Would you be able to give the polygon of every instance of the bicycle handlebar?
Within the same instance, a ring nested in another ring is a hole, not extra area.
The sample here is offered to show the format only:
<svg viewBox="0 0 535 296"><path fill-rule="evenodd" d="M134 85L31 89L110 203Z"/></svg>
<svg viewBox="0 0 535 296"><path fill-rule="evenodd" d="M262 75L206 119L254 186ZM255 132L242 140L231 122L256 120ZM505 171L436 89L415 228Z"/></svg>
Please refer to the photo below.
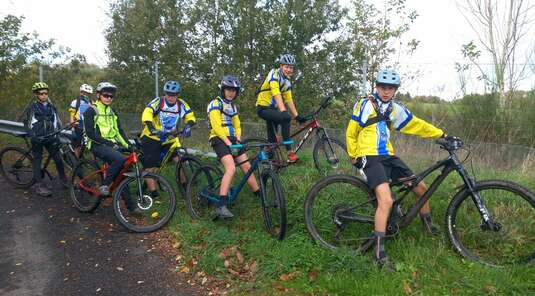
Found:
<svg viewBox="0 0 535 296"><path fill-rule="evenodd" d="M453 136L449 136L441 138L440 138L435 141L441 148L451 152L457 150L459 150L462 146L463 148L464 143L460 138Z"/></svg>

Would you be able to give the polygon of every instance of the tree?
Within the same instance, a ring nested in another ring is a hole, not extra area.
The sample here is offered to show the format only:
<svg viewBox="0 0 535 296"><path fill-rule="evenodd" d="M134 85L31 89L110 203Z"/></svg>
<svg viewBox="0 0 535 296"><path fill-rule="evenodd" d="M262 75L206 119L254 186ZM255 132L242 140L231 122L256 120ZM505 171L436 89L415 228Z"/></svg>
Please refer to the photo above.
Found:
<svg viewBox="0 0 535 296"><path fill-rule="evenodd" d="M481 74L481 78L492 86L493 90L500 94L500 106L506 106L506 91L514 91L525 72L527 64L518 64L517 57L520 43L527 37L528 29L533 23L534 19L532 14L534 5L524 0L464 0L457 2L462 13L478 37L478 44L472 41L464 45L462 49L463 54L477 67ZM479 61L482 52L480 47L491 57L493 70L489 72Z"/></svg>

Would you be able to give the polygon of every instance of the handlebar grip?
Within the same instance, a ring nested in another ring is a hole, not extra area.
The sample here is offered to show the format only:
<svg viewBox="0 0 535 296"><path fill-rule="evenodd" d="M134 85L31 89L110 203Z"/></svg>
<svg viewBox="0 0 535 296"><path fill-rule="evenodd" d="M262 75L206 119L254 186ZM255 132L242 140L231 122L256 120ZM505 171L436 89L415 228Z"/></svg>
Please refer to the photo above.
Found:
<svg viewBox="0 0 535 296"><path fill-rule="evenodd" d="M228 148L233 149L240 149L244 148L244 145L242 144L233 144L228 146L230 147Z"/></svg>

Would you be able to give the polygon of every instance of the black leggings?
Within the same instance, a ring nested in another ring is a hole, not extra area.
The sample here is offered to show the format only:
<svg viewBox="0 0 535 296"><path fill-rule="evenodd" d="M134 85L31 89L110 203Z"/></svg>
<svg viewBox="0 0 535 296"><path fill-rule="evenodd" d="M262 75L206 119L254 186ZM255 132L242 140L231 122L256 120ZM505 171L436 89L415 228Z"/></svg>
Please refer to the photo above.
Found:
<svg viewBox="0 0 535 296"><path fill-rule="evenodd" d="M43 176L42 172L42 168L43 148L46 148L49 154L52 158L55 163L58 174L61 179L64 179L65 177L64 165L59 152L59 139L55 138L54 140L44 142L40 142L32 139L31 142L32 146L31 148L33 159L32 164L33 174L36 181L39 182L41 181Z"/></svg>
<svg viewBox="0 0 535 296"><path fill-rule="evenodd" d="M288 112L282 112L277 109L272 107L257 106L257 115L266 121L267 131L267 138L270 143L276 143L276 132L280 124L281 128L281 132L283 141L287 141L291 140L290 133L290 129L291 117ZM293 145L285 145L287 150L291 150Z"/></svg>
<svg viewBox="0 0 535 296"><path fill-rule="evenodd" d="M126 159L126 157L118 151L115 150L111 147L107 145L93 144L91 148L91 152L98 158L101 159L110 165L105 179L103 181L103 185L110 185L113 181L120 171Z"/></svg>

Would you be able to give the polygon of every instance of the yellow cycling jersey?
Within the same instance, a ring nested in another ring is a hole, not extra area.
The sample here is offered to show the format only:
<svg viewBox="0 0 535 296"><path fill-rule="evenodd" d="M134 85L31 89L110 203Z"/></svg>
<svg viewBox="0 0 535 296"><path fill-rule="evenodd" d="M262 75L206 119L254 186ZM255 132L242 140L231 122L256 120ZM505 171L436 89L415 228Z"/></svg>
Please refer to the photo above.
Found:
<svg viewBox="0 0 535 296"><path fill-rule="evenodd" d="M371 155L394 155L394 150L390 138L391 131L396 130L402 133L412 135L417 135L423 138L440 138L444 133L442 130L413 115L407 108L398 102L392 101L385 103L377 100L378 104L375 107L371 98L359 100L354 106L352 116L346 131L346 137L347 151L350 157L354 158ZM366 126L366 122L372 118L377 117L377 113L376 108L377 108L390 119L390 125L383 120Z"/></svg>
<svg viewBox="0 0 535 296"><path fill-rule="evenodd" d="M176 127L179 120L183 118L185 122L194 121L195 123L196 119L194 113L188 104L184 100L179 98L175 104L171 105L166 101L164 97L156 98L151 101L144 110L141 119L142 123L149 121L153 124L155 129L158 130L170 131ZM148 127L144 125L140 138L145 136L158 141L166 141L166 138L160 138L156 135L152 135Z"/></svg>
<svg viewBox="0 0 535 296"><path fill-rule="evenodd" d="M241 126L237 106L231 101L227 101L218 97L209 103L207 110L210 128L211 128L209 139L216 137L218 137L223 140L229 137L241 138Z"/></svg>
<svg viewBox="0 0 535 296"><path fill-rule="evenodd" d="M262 84L257 96L256 106L275 107L277 106L275 101L274 96L278 95L282 95L283 101L285 103L293 101L291 89L291 84L290 80L283 75L280 69L272 69L268 74Z"/></svg>

